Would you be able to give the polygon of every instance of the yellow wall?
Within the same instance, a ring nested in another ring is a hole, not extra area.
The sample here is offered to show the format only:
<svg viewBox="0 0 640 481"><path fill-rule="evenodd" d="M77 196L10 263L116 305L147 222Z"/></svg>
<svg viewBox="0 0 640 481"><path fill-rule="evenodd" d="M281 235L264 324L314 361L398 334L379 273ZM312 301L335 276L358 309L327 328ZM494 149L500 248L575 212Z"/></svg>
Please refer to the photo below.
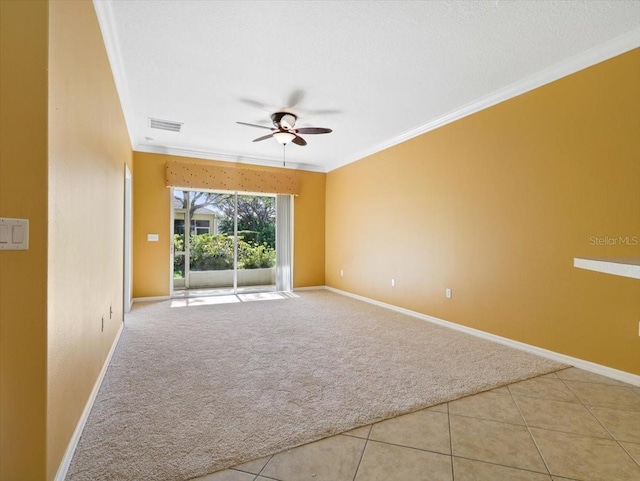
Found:
<svg viewBox="0 0 640 481"><path fill-rule="evenodd" d="M229 169L232 163L172 157L164 155L135 152L133 157L135 162L133 215L134 221L133 235L134 253L134 298L161 296L169 295L170 290L170 191L165 185L165 167L167 160L222 166ZM324 285L324 225L325 174L302 171L298 171L300 182L300 195L294 199L294 287ZM146 242L147 233L159 233L159 242ZM281 170L277 169L242 164L242 169Z"/></svg>
<svg viewBox="0 0 640 481"><path fill-rule="evenodd" d="M123 218L124 163L132 164L130 144L92 2L0 2L1 36L0 216L30 219L30 243L28 251L0 251L0 409L1 421L0 478L10 480L36 480L53 479L122 320ZM101 329L101 316L105 316L104 333ZM109 318L109 305L113 305L113 315Z"/></svg>
<svg viewBox="0 0 640 481"><path fill-rule="evenodd" d="M572 268L573 257L640 256L640 245L593 246L591 237L626 236L640 238L640 50L632 51L327 174L326 281L330 286L541 347L640 375L640 281ZM452 288L452 299L445 299L445 288ZM396 278L397 286L391 289L390 278Z"/></svg>
<svg viewBox="0 0 640 481"><path fill-rule="evenodd" d="M97 378L123 320L123 228L125 164L132 164L131 146L94 8L91 2L60 1L50 2L49 85L49 226L48 405L47 438L48 480L53 478Z"/></svg>
<svg viewBox="0 0 640 481"><path fill-rule="evenodd" d="M326 185L326 174L299 171L300 185L300 194L294 197L293 205L294 221L294 240L293 244L294 256L294 266L293 284L295 288L314 286L321 286L325 284L325 207Z"/></svg>
<svg viewBox="0 0 640 481"><path fill-rule="evenodd" d="M572 257L640 256L640 246L597 246L590 237L640 235L640 53L638 49L328 174L301 172L301 194L294 201L294 286L324 285L328 285L640 375L640 282L572 268ZM0 2L0 216L30 219L30 250L0 252L0 479L52 479L122 320L122 243L124 163L134 171L127 133L91 2ZM164 185L164 165L168 156L136 153L134 179L134 297L161 296L169 293L169 191ZM159 243L146 243L146 233L160 233ZM444 288L453 288L453 299L444 299Z"/></svg>
<svg viewBox="0 0 640 481"><path fill-rule="evenodd" d="M30 219L29 251L0 251L0 480L40 480L45 478L46 418L47 262L47 67L48 7L46 2L14 2L0 1L0 216Z"/></svg>
<svg viewBox="0 0 640 481"><path fill-rule="evenodd" d="M169 258L170 252L170 214L171 202L169 190L165 185L165 156L133 152L135 174L133 178L133 217L134 221L133 230L133 298L161 296L169 296L170 264ZM146 238L148 233L159 233L159 242L147 242Z"/></svg>

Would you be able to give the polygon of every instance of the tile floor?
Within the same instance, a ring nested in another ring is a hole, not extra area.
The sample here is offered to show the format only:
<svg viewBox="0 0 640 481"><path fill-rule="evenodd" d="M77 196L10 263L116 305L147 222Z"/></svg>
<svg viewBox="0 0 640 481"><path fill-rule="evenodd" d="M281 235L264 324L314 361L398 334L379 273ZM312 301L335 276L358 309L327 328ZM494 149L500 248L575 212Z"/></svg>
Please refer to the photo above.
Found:
<svg viewBox="0 0 640 481"><path fill-rule="evenodd" d="M197 481L532 481L640 481L640 388L574 368L510 385L377 423L247 463L197 479Z"/></svg>

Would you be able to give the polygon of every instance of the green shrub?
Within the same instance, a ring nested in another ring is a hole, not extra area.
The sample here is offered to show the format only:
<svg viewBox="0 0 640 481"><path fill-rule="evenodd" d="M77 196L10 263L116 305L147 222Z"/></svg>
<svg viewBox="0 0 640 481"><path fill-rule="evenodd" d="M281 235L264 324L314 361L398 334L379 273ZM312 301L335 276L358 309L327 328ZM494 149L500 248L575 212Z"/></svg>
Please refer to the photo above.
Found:
<svg viewBox="0 0 640 481"><path fill-rule="evenodd" d="M240 240L238 247L238 267L241 268L248 269L269 268L274 266L276 259L275 250L269 246L266 242L260 245L256 243L251 244Z"/></svg>
<svg viewBox="0 0 640 481"><path fill-rule="evenodd" d="M233 237L229 237L223 234L216 235L210 234L202 234L190 236L190 255L191 261L190 268L195 271L222 270L233 269L233 258L234 254L233 241Z"/></svg>
<svg viewBox="0 0 640 481"><path fill-rule="evenodd" d="M258 232L254 231L246 230L242 230L244 231L238 231L238 236L240 240L250 244L259 242L258 241Z"/></svg>
<svg viewBox="0 0 640 481"><path fill-rule="evenodd" d="M174 234L174 250L180 252L184 251L184 234Z"/></svg>
<svg viewBox="0 0 640 481"><path fill-rule="evenodd" d="M191 260L190 269L194 271L221 270L228 270L233 269L234 248L233 243L234 238L225 234L203 234L190 236L190 254ZM239 236L238 245L238 269L245 269L269 268L275 266L276 257L275 250L266 243L260 244L253 242L248 242ZM184 242L184 237L181 233L173 237L176 250L180 248ZM175 256L174 261L174 271L182 271L183 267L180 257Z"/></svg>
<svg viewBox="0 0 640 481"><path fill-rule="evenodd" d="M184 278L184 256L174 255L174 278ZM184 234L174 234L174 252L184 252Z"/></svg>

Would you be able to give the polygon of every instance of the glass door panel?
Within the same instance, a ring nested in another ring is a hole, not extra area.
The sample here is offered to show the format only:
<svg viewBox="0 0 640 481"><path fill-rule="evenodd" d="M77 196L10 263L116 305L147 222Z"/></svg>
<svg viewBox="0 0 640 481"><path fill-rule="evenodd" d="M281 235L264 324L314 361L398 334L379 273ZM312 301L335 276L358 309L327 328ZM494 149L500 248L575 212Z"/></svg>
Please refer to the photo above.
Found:
<svg viewBox="0 0 640 481"><path fill-rule="evenodd" d="M233 236L219 227L224 224L233 223L233 212L229 213L227 205L233 202L234 194L191 191L185 197L188 208L187 212L190 224L189 233L189 264L187 285L190 290L216 289L216 293L231 293L234 289L234 260L235 240Z"/></svg>
<svg viewBox="0 0 640 481"><path fill-rule="evenodd" d="M173 190L173 220L174 224L173 229L173 285L174 289L184 289L187 287L186 282L187 275L185 261L186 256L185 231L186 203L185 192L178 190Z"/></svg>
<svg viewBox="0 0 640 481"><path fill-rule="evenodd" d="M173 252L174 290L196 291L195 294L219 294L271 290L275 290L276 236L276 196L194 191L173 189L173 211L174 227Z"/></svg>
<svg viewBox="0 0 640 481"><path fill-rule="evenodd" d="M276 200L274 196L260 195L244 195L237 195L237 224L238 244L237 283L238 291L242 292L271 290L275 289L276 239Z"/></svg>

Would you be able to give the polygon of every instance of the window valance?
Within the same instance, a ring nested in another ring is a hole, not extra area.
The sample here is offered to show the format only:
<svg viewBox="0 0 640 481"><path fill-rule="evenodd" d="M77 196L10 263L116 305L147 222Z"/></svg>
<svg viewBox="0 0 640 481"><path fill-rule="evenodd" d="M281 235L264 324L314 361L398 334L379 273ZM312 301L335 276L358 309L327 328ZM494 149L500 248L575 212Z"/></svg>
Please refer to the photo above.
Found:
<svg viewBox="0 0 640 481"><path fill-rule="evenodd" d="M168 160L166 166L166 185L170 187L251 192L276 194L299 194L299 178L295 172L286 172L238 168L233 166L227 167L197 163L190 163Z"/></svg>

